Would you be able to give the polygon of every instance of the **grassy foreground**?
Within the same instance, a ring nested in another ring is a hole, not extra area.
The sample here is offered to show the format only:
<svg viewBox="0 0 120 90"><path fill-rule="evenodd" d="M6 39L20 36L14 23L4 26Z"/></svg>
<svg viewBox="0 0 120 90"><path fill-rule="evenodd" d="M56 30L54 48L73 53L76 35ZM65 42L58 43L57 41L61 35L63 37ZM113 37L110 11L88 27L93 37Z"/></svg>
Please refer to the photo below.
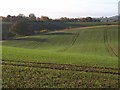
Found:
<svg viewBox="0 0 120 90"><path fill-rule="evenodd" d="M41 88L39 87L46 88L79 88L104 88L102 87L111 88L117 88L118 86L118 76L116 75L107 74L95 73L84 72L72 71L67 70L67 71L54 70L48 69L44 69L29 67L24 67L12 66L7 65L3 66L3 68L4 72L3 73L3 86L6 88L29 88Z"/></svg>

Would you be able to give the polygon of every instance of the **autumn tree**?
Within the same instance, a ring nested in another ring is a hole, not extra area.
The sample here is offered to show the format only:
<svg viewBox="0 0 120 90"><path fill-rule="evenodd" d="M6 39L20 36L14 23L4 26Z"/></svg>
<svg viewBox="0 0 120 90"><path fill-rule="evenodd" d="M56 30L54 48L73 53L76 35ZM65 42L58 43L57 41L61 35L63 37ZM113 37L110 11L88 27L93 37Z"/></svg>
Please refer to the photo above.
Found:
<svg viewBox="0 0 120 90"><path fill-rule="evenodd" d="M31 13L30 15L29 13L29 20L34 21L36 21L36 17L35 14Z"/></svg>
<svg viewBox="0 0 120 90"><path fill-rule="evenodd" d="M40 21L49 21L50 20L49 17L45 16L41 16Z"/></svg>
<svg viewBox="0 0 120 90"><path fill-rule="evenodd" d="M92 22L92 18L90 17L86 17L86 21L88 22Z"/></svg>
<svg viewBox="0 0 120 90"><path fill-rule="evenodd" d="M69 18L65 17L61 17L60 20L61 21L69 21Z"/></svg>

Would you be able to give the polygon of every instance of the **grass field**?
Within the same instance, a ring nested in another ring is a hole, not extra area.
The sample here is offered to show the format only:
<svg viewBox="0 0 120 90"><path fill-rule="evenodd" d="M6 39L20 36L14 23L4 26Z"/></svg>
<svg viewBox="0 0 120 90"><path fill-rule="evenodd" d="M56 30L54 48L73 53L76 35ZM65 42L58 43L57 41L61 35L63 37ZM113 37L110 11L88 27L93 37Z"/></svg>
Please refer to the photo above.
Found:
<svg viewBox="0 0 120 90"><path fill-rule="evenodd" d="M37 88L42 87L42 88L47 87L53 87L58 88L63 87L84 88L113 88L118 87L119 74L118 71L118 26L114 25L110 26L110 25L106 26L99 26L80 28L64 30L45 33L46 34L31 36L20 37L13 40L3 41L3 47L2 45L3 53L2 57L3 63L3 87L7 88L10 87L18 87L23 88L28 87L26 88L33 87L31 88L39 87Z"/></svg>

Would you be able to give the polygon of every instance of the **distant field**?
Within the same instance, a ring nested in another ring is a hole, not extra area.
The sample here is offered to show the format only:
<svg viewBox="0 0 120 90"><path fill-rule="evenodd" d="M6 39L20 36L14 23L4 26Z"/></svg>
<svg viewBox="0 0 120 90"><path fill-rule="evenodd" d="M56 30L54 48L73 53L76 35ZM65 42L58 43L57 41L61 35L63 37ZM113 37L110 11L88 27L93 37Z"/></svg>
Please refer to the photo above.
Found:
<svg viewBox="0 0 120 90"><path fill-rule="evenodd" d="M49 32L41 35L29 36L21 37L17 38L14 40L7 40L3 42L3 57L2 55L3 63L3 87L82 87L80 88L89 87L99 87L97 88L104 87L118 87L118 26L113 25L113 26L108 25L108 26L99 26L94 27L80 28L65 30Z"/></svg>
<svg viewBox="0 0 120 90"><path fill-rule="evenodd" d="M80 26L85 27L88 26L86 27L91 26L98 26L102 25L100 26L105 25L118 25L118 22L69 22L69 24L78 25L82 25Z"/></svg>

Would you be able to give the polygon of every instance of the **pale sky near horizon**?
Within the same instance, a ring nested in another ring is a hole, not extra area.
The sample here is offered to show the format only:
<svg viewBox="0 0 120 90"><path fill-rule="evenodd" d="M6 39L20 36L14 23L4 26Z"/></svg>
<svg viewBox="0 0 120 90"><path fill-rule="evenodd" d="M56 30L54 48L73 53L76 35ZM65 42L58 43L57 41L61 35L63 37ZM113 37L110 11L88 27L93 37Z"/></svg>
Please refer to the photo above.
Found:
<svg viewBox="0 0 120 90"><path fill-rule="evenodd" d="M85 17L89 16L93 17L112 16L117 15L118 13L118 1L120 0L1 0L0 11L0 16L14 15L23 14L26 16L27 16L31 13L33 13L37 16L35 17L40 17L41 15L50 17L51 18L69 17Z"/></svg>

